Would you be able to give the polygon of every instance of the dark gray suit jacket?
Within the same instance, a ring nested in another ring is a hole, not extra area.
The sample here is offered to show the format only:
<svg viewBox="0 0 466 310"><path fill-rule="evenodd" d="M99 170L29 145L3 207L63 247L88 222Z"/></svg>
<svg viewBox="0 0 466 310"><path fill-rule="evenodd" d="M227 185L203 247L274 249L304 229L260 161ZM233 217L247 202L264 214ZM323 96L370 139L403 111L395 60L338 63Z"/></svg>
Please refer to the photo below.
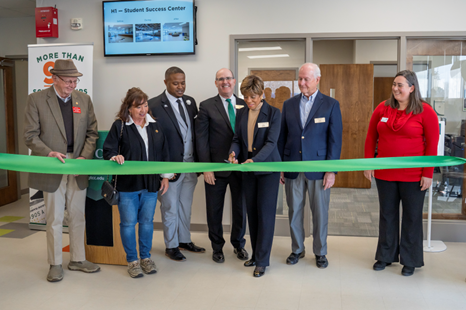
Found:
<svg viewBox="0 0 466 310"><path fill-rule="evenodd" d="M223 102L219 95L218 95L200 103L199 113L195 122L196 144L198 158L200 162L213 162L224 163L224 160L228 159L228 154L234 134L229 118L224 107ZM223 172L215 172L215 177L228 177L232 173L228 170ZM245 101L235 96L237 109L239 106L246 107Z"/></svg>
<svg viewBox="0 0 466 310"><path fill-rule="evenodd" d="M170 156L170 161L175 162L183 162L184 144L181 131L176 117L169 101L164 91L163 93L156 97L150 99L148 102L149 107L153 115L163 130L169 145ZM191 124L191 128L193 140L193 144L194 160L197 162L194 127L194 119L198 113L198 109L195 100L189 96L183 95L182 98L188 113L187 117L189 117Z"/></svg>

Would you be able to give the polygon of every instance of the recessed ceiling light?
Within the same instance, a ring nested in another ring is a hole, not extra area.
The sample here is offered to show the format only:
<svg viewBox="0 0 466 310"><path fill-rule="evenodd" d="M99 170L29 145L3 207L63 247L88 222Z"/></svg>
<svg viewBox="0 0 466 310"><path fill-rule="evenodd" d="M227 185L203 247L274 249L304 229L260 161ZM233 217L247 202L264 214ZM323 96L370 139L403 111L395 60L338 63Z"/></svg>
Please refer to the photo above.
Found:
<svg viewBox="0 0 466 310"><path fill-rule="evenodd" d="M274 50L281 50L283 49L279 46L274 46L276 47L261 47L243 48L239 48L238 50L239 52L252 51L257 51Z"/></svg>
<svg viewBox="0 0 466 310"><path fill-rule="evenodd" d="M251 59L264 58L276 58L285 57L289 57L289 55L287 54L277 54L273 55L262 55L246 56Z"/></svg>

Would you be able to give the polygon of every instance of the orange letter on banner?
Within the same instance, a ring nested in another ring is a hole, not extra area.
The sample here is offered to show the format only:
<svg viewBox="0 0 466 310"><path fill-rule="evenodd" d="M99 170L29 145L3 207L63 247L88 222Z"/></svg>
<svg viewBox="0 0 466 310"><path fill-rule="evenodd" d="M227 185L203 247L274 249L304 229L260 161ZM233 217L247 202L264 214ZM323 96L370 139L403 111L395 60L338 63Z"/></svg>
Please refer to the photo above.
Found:
<svg viewBox="0 0 466 310"><path fill-rule="evenodd" d="M44 83L49 84L49 85L53 84L52 75L49 70L54 68L54 62L52 61L48 61L50 62L45 63L43 69L43 71L46 76L45 80L44 78Z"/></svg>

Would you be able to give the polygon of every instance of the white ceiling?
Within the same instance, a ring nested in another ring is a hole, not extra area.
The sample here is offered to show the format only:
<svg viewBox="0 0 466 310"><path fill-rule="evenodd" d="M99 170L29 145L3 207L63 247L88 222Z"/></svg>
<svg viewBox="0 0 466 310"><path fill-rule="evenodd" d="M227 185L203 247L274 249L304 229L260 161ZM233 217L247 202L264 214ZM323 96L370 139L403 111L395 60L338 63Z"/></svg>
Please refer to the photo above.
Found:
<svg viewBox="0 0 466 310"><path fill-rule="evenodd" d="M35 15L36 0L0 0L0 18L7 18L28 17L34 17Z"/></svg>

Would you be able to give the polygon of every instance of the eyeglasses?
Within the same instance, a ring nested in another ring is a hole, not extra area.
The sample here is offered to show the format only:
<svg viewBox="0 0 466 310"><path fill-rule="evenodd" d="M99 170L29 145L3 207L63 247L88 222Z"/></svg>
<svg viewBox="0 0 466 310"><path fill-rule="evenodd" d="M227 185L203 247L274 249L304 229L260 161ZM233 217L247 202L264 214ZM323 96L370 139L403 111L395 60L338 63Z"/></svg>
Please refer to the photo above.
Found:
<svg viewBox="0 0 466 310"><path fill-rule="evenodd" d="M220 78L216 78L216 80L221 82L225 81L229 81L234 79L234 77L227 77L223 78L224 77Z"/></svg>
<svg viewBox="0 0 466 310"><path fill-rule="evenodd" d="M71 80L65 80L59 76L56 76L60 79L68 86L72 86L70 85L75 84L77 85L80 81L78 77L75 81Z"/></svg>

